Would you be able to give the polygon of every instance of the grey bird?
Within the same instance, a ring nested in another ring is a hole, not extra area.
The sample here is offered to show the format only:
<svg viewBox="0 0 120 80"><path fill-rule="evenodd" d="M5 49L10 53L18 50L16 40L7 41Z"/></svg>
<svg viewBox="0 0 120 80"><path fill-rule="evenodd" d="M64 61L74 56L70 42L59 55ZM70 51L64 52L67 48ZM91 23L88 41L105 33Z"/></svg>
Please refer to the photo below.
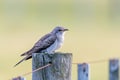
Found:
<svg viewBox="0 0 120 80"><path fill-rule="evenodd" d="M52 30L53 31L45 35L39 40L37 41L31 49L26 52L20 55L22 56L26 56L15 65L14 66L14 67L21 63L22 62L31 58L32 58L32 54L37 53L45 53L52 54L56 51L55 50L59 49L62 45L64 40L64 35L65 31L67 31L69 30L62 27L58 26L59 27L56 27Z"/></svg>

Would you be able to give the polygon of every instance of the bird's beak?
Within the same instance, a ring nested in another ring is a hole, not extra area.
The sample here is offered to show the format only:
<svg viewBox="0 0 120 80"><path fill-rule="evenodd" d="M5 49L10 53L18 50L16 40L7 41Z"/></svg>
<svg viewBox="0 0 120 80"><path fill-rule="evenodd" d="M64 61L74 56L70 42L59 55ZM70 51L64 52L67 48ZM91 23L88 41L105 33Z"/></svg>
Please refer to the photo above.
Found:
<svg viewBox="0 0 120 80"><path fill-rule="evenodd" d="M68 29L64 29L64 31L70 31Z"/></svg>

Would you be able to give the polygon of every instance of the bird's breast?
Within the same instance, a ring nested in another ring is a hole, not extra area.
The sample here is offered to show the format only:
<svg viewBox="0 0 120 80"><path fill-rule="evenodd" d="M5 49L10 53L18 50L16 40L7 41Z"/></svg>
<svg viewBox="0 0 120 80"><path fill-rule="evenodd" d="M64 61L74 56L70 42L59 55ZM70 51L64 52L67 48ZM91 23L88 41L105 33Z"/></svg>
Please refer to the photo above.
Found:
<svg viewBox="0 0 120 80"><path fill-rule="evenodd" d="M61 38L57 38L55 42L49 47L48 47L46 51L51 54L52 53L56 50L58 49L62 46L64 39L62 36Z"/></svg>

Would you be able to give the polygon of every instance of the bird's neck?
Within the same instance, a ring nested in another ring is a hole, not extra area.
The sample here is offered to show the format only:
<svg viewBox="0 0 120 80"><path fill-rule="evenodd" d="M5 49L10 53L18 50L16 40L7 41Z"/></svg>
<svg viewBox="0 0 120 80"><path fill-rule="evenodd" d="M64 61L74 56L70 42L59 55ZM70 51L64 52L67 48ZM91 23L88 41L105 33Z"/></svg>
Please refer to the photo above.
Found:
<svg viewBox="0 0 120 80"><path fill-rule="evenodd" d="M60 34L55 35L57 36L57 40L61 42L65 41L64 40L64 33Z"/></svg>

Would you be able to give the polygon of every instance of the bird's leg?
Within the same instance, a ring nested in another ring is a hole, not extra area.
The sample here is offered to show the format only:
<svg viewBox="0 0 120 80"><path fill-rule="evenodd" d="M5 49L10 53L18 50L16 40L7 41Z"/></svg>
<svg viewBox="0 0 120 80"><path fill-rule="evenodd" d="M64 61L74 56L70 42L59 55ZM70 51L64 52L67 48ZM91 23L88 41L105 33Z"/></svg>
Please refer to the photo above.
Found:
<svg viewBox="0 0 120 80"><path fill-rule="evenodd" d="M54 54L50 54L48 55L51 59L52 58Z"/></svg>
<svg viewBox="0 0 120 80"><path fill-rule="evenodd" d="M53 51L48 54L52 54L52 55L56 52L54 51Z"/></svg>
<svg viewBox="0 0 120 80"><path fill-rule="evenodd" d="M44 52L44 54L48 54L48 52Z"/></svg>

